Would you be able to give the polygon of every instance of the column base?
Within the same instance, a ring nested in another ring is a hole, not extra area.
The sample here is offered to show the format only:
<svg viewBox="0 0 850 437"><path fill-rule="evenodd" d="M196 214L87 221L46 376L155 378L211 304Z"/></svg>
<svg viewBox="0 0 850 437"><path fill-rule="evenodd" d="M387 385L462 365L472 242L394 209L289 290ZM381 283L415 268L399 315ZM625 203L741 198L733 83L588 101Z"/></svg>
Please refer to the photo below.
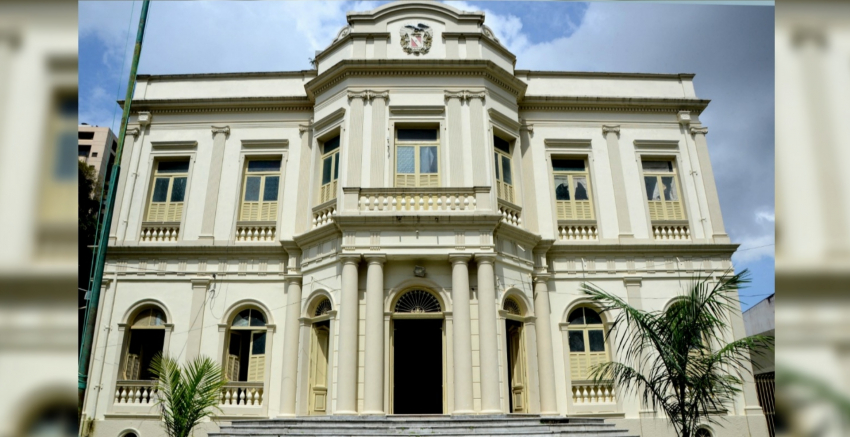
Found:
<svg viewBox="0 0 850 437"><path fill-rule="evenodd" d="M386 416L387 414L383 411L365 411L361 413L360 414L360 415L364 415L381 416Z"/></svg>
<svg viewBox="0 0 850 437"><path fill-rule="evenodd" d="M457 410L451 413L452 416L457 415L473 415L477 413L473 410Z"/></svg>
<svg viewBox="0 0 850 437"><path fill-rule="evenodd" d="M491 415L496 414L505 414L504 412L499 409L491 409L489 410L483 410L478 414L487 414Z"/></svg>
<svg viewBox="0 0 850 437"><path fill-rule="evenodd" d="M337 411L332 414L335 416L339 416L344 415L351 416L355 416L359 415L359 413L355 411L346 411L342 410L344 411Z"/></svg>

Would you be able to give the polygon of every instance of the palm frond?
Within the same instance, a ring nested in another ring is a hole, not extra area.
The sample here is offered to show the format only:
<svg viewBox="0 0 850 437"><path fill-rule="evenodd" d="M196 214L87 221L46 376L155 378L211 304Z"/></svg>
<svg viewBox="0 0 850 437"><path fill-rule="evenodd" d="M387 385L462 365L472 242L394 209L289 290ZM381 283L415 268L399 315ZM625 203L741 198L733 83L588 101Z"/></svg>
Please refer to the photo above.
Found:
<svg viewBox="0 0 850 437"><path fill-rule="evenodd" d="M195 426L205 418L213 415L215 410L221 411L218 406L222 389L227 382L219 365L207 357L199 357L185 364L183 368L173 359L159 354L153 358L150 370L156 378L157 403L168 437L188 437Z"/></svg>

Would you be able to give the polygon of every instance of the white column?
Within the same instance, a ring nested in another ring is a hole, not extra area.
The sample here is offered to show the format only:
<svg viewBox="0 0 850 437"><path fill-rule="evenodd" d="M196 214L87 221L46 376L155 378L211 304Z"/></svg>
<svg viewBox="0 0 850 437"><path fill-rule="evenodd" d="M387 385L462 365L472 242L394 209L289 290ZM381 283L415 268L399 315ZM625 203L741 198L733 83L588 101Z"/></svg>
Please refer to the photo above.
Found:
<svg viewBox="0 0 850 437"><path fill-rule="evenodd" d="M454 364L453 368L454 376L454 410L452 414L474 414L472 382L472 359L470 305L469 280L468 265L471 255L465 254L450 254L449 259L452 265L453 332L453 354Z"/></svg>
<svg viewBox="0 0 850 437"><path fill-rule="evenodd" d="M701 127L691 126L689 129L691 134L694 138L701 175L709 211L709 216L711 221L712 235L707 235L706 238L716 238L724 240L719 242L728 242L728 236L725 231L716 184L710 160L706 138L708 131L708 127Z"/></svg>
<svg viewBox="0 0 850 437"><path fill-rule="evenodd" d="M548 415L558 415L555 390L554 364L551 328L549 296L547 282L550 278L550 274L537 274L533 277L534 285L534 309L538 328L536 331L538 344L537 346L540 392L540 404L541 414Z"/></svg>
<svg viewBox="0 0 850 437"><path fill-rule="evenodd" d="M360 255L343 255L339 257L343 264L342 273L341 296L339 308L340 319L339 336L339 347L337 394L337 406L334 414L341 415L357 415L357 368L358 338L358 309L359 305L358 292L358 266L360 259Z"/></svg>
<svg viewBox="0 0 850 437"><path fill-rule="evenodd" d="M633 238L629 214L628 201L626 194L626 186L619 143L618 139L620 131L620 125L603 125L602 130L607 143L608 155L610 164L615 196L615 201L620 238Z"/></svg>
<svg viewBox="0 0 850 437"><path fill-rule="evenodd" d="M368 266L367 272L365 338L365 387L364 414L384 415L384 354L383 347L384 337L383 333L384 315L383 307L384 293L383 265L386 260L386 256L382 254L371 254L365 256Z"/></svg>
<svg viewBox="0 0 850 437"><path fill-rule="evenodd" d="M497 317L495 300L496 296L494 274L494 264L496 255L492 253L476 254L475 259L478 265L477 279L478 285L478 303L480 370L481 376L482 413L489 414L495 414L502 413L499 389L499 376L498 372L499 364L497 332L496 321Z"/></svg>
<svg viewBox="0 0 850 437"><path fill-rule="evenodd" d="M221 176L226 138L230 132L229 126L212 126L211 128L214 139L210 162L208 183L207 188L204 206L204 214L201 227L200 239L214 239L214 230L219 190L221 182Z"/></svg>
<svg viewBox="0 0 850 437"><path fill-rule="evenodd" d="M296 416L296 397L300 325L302 286L302 275L284 275L287 297L287 306L284 330L284 345L281 393L281 416Z"/></svg>

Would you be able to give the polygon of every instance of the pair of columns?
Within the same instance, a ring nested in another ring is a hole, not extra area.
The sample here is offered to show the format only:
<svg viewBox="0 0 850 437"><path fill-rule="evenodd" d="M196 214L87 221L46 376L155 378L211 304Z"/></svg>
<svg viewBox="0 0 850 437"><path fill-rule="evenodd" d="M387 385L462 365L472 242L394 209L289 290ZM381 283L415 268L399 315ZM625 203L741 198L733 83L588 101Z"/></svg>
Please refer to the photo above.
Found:
<svg viewBox="0 0 850 437"><path fill-rule="evenodd" d="M359 310L358 287L358 267L361 255L342 255L342 280L339 310L339 330L337 404L335 415L357 415L357 367ZM367 273L365 336L364 414L385 414L384 397L384 288L383 267L387 257L382 254L366 255ZM453 335L453 361L454 414L474 414L472 375L472 344L468 263L473 257L469 254L453 254L448 257L452 267ZM475 254L478 270L479 341L482 414L502 414L499 384L499 368L496 297L494 265L496 254ZM281 413L285 415L295 415L299 320L301 304L301 276L287 275L288 289ZM546 414L557 414L555 402L553 356L549 317L549 299L545 274L535 277L535 312L542 327L538 336L538 349L541 402L541 413Z"/></svg>

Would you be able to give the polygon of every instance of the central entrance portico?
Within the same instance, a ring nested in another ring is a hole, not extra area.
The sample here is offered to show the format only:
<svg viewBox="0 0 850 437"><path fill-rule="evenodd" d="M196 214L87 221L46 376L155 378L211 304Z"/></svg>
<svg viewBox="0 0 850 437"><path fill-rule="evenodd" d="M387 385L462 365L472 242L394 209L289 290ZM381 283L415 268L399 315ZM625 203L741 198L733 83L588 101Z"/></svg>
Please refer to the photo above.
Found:
<svg viewBox="0 0 850 437"><path fill-rule="evenodd" d="M393 308L391 335L391 391L390 414L445 414L444 380L445 372L445 341L444 318L440 302L432 292L417 288L401 293Z"/></svg>

